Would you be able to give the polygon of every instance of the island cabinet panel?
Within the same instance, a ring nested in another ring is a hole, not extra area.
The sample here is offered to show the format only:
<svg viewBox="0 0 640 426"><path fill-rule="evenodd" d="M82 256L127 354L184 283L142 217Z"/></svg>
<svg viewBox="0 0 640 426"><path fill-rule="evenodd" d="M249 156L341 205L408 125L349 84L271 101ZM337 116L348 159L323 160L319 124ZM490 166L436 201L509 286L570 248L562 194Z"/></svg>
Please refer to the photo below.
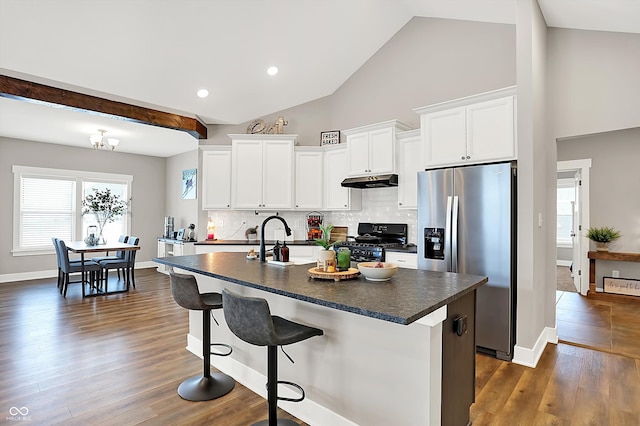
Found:
<svg viewBox="0 0 640 426"><path fill-rule="evenodd" d="M202 209L206 210L223 209L229 209L231 206L231 147L222 147L208 148L202 147Z"/></svg>
<svg viewBox="0 0 640 426"><path fill-rule="evenodd" d="M231 196L231 207L238 209L293 209L293 183L294 159L293 148L297 135L229 135L232 139Z"/></svg>
<svg viewBox="0 0 640 426"><path fill-rule="evenodd" d="M476 290L448 304L447 319L443 322L442 339L443 350L442 355L443 359L442 372L442 425L464 426L469 424L469 408L475 400L475 314ZM458 327L464 328L463 335L459 335Z"/></svg>

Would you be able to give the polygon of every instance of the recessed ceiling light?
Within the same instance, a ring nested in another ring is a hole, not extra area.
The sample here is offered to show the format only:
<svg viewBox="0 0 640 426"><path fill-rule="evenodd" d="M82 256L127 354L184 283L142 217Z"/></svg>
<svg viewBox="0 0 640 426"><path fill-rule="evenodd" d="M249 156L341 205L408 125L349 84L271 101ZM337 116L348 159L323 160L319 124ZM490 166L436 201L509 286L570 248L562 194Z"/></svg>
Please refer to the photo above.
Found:
<svg viewBox="0 0 640 426"><path fill-rule="evenodd" d="M201 98L204 98L208 96L209 95L209 91L206 89L201 89L197 91L197 96Z"/></svg>
<svg viewBox="0 0 640 426"><path fill-rule="evenodd" d="M267 73L272 76L277 74L278 72L278 68L274 66L272 66L267 69Z"/></svg>

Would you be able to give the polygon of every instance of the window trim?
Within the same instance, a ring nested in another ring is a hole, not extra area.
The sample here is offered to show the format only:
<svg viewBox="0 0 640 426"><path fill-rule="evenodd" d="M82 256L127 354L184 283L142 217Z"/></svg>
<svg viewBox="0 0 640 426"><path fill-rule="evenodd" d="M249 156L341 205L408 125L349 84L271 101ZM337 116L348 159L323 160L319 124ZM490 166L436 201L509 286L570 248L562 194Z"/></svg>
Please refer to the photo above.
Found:
<svg viewBox="0 0 640 426"><path fill-rule="evenodd" d="M133 177L131 175L75 170L58 169L26 166L12 165L12 171L14 178L13 217L13 240L11 253L14 256L46 255L55 254L54 248L44 249L24 249L19 247L20 223L20 216L21 178L25 176L48 178L46 177L74 179L76 183L76 214L82 211L82 183L86 180L95 180L101 182L119 183L127 185L127 194L131 198ZM72 231L75 238L82 223L81 218L76 217L74 229ZM127 220L126 226L128 234L130 233L131 221Z"/></svg>

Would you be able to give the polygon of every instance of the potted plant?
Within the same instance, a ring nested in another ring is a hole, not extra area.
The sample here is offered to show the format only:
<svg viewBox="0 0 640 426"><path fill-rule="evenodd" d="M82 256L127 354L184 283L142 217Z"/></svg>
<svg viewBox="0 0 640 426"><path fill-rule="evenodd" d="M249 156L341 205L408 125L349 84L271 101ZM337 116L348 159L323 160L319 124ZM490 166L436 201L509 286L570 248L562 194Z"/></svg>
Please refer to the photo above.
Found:
<svg viewBox="0 0 640 426"><path fill-rule="evenodd" d="M258 226L256 225L255 227L251 227L249 228L245 231L245 235L248 240L256 240L257 238L257 232Z"/></svg>
<svg viewBox="0 0 640 426"><path fill-rule="evenodd" d="M322 238L314 238L315 244L321 246L318 256L318 268L323 268L321 269L326 270L327 266L332 263L335 265L335 259L336 255L333 249L333 245L336 243L330 241L330 236L333 229L333 225L319 225L319 227L322 232Z"/></svg>
<svg viewBox="0 0 640 426"><path fill-rule="evenodd" d="M113 194L110 189L100 190L92 187L93 193L87 194L82 202L83 210L82 214L94 214L99 231L95 244L107 244L103 234L103 230L106 223L115 221L120 216L127 212L128 205L128 201L121 200L119 195Z"/></svg>
<svg viewBox="0 0 640 426"><path fill-rule="evenodd" d="M596 243L596 249L599 251L609 251L608 244L616 240L621 237L620 232L610 227L591 227L587 230L586 237Z"/></svg>

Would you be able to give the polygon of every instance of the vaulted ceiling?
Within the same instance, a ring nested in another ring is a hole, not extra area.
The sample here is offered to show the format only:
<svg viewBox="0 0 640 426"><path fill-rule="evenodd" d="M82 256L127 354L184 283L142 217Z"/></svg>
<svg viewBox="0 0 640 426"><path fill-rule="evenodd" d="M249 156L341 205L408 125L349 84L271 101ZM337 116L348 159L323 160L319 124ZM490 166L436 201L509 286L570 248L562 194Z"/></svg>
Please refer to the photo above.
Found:
<svg viewBox="0 0 640 426"><path fill-rule="evenodd" d="M329 95L338 88L405 24L416 16L515 24L516 0L272 0L267 1L249 0L59 0L55 1L21 0L0 0L0 74L113 100L196 118L203 124L240 123ZM107 128L110 136L123 140L118 151L165 157L194 149L198 141L186 133L0 97L0 136L88 147L88 135ZM640 33L640 3L627 0L538 0L548 26L592 30ZM203 87L209 91L208 98L198 98L195 92ZM277 66L280 72L273 77L266 74L268 66Z"/></svg>

